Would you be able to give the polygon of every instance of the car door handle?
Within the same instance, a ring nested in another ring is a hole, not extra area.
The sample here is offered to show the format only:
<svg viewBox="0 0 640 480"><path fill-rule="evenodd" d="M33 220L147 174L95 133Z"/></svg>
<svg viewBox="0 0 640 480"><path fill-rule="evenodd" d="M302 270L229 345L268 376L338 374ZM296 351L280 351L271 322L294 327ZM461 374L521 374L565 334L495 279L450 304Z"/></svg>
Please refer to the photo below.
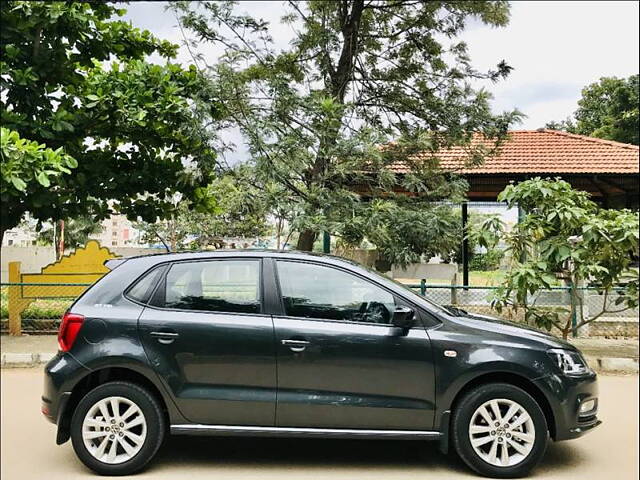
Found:
<svg viewBox="0 0 640 480"><path fill-rule="evenodd" d="M169 344L173 342L180 335L175 332L157 331L153 331L149 334L158 340L159 343L165 344Z"/></svg>
<svg viewBox="0 0 640 480"><path fill-rule="evenodd" d="M287 346L294 352L302 352L310 343L309 341L303 340L290 339L286 339L281 341L282 344Z"/></svg>

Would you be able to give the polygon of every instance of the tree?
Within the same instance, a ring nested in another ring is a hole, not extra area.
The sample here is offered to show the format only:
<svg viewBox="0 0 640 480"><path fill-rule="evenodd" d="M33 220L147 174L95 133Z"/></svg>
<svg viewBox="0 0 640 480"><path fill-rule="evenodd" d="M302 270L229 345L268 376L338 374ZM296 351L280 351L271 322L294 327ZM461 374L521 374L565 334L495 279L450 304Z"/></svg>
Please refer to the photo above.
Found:
<svg viewBox="0 0 640 480"><path fill-rule="evenodd" d="M175 213L168 219L153 223L138 222L134 226L142 232L142 240L149 243L158 243L158 233L169 244L172 251L183 249L202 249L208 247L222 248L226 237L253 237L265 235L268 230L267 216L270 210L264 192L251 184L253 172L248 168L240 166L217 177L206 188L199 191L199 195L207 197L198 199L199 208L188 201L178 201Z"/></svg>
<svg viewBox="0 0 640 480"><path fill-rule="evenodd" d="M42 144L22 138L17 132L1 127L0 132L0 152L1 162L0 167L1 171L0 192L3 204L7 201L11 204L22 204L28 202L28 192L34 190L37 185L47 188L61 176L66 173L71 173L71 169L77 167L77 161L63 152L61 148L53 150Z"/></svg>
<svg viewBox="0 0 640 480"><path fill-rule="evenodd" d="M623 80L616 77L602 77L600 81L587 86L582 91L582 97L578 102L579 109L574 113L575 123L570 118L559 123L553 122L547 124L547 128L563 130L584 135L638 145L640 132L639 95L639 76L635 74Z"/></svg>
<svg viewBox="0 0 640 480"><path fill-rule="evenodd" d="M478 243L489 248L502 238L511 252L511 265L502 285L497 291L492 304L500 311L504 308L524 309L526 320L546 329L558 328L565 339L572 330L572 317L577 319L577 329L604 315L620 312L638 306L638 272L632 269L632 260L638 256L639 226L639 213L628 210L614 210L602 209L589 199L587 193L575 190L566 181L536 178L506 187L497 200L506 202L509 207L519 206L526 216L507 234L501 222L497 218L488 219L477 235ZM552 308L536 305L537 294L542 290L550 288L558 278L570 287L570 308ZM582 291L578 288L584 284L593 287L604 297L603 305L599 310L586 312L583 305Z"/></svg>
<svg viewBox="0 0 640 480"><path fill-rule="evenodd" d="M268 23L237 12L233 2L174 3L182 24L195 34L195 42L212 42L226 46L226 53L216 65L206 68L214 95L223 99L230 120L241 129L261 182L277 186L291 208L291 227L298 231L297 249L310 250L319 232L327 231L354 245L366 238L373 242L389 261L402 264L414 261L434 245L422 239L430 232L443 232L450 227L432 202L442 200L462 200L467 184L461 179L438 170L437 151L451 146L464 144L469 152L469 163L478 163L494 149L470 144L473 134L480 133L500 144L510 124L520 116L516 111L494 116L489 107L490 94L484 89L474 90L468 83L473 79L496 81L507 76L511 68L503 61L493 71L480 72L472 68L465 43L454 40L471 18L495 27L507 24L509 8L507 2L445 2L345 0L338 2L288 2L288 9L281 21L296 30L295 38L287 49L277 52L273 46ZM397 174L389 167L402 161L411 169L407 175ZM441 240L448 237L433 237L446 252L454 246ZM408 191L409 195L395 193L401 190ZM415 155L426 151L421 160Z"/></svg>
<svg viewBox="0 0 640 480"><path fill-rule="evenodd" d="M64 243L66 248L79 248L85 245L92 235L98 234L102 232L103 228L101 224L94 221L92 217L88 216L79 217L65 220L64 225ZM56 242L56 229L53 224L45 224L40 229L38 233L38 241L45 245L54 245Z"/></svg>
<svg viewBox="0 0 640 480"><path fill-rule="evenodd" d="M567 118L567 119L559 121L558 122L554 121L548 122L545 126L545 128L553 130L564 131L571 133L577 133L576 127L571 118Z"/></svg>
<svg viewBox="0 0 640 480"><path fill-rule="evenodd" d="M18 224L26 211L39 220L71 218L89 214L98 221L113 212L152 219L169 214L172 206L170 199L177 191L190 198L201 184L206 184L215 159L208 137L200 123L193 99L201 92L201 79L194 67L185 70L175 64L153 65L143 60L146 55L157 53L169 60L178 47L111 17L123 15L125 11L104 3L74 2L27 2L7 1L0 4L2 17L1 54L1 117L3 126L18 133L19 137L58 152L67 169L73 167L73 172L49 173L47 180L40 172L35 183L27 162L18 168L18 181L3 177L3 207L2 232ZM218 103L211 101L208 106L209 118L217 119ZM19 193L4 191L7 183L11 183Z"/></svg>

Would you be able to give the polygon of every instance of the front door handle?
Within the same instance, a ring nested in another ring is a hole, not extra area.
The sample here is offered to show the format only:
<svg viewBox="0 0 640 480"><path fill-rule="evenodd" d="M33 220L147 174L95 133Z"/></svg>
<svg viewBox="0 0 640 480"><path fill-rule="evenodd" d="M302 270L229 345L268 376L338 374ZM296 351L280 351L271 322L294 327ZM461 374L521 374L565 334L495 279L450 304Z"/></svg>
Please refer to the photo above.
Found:
<svg viewBox="0 0 640 480"><path fill-rule="evenodd" d="M169 344L173 342L180 335L176 332L160 331L153 331L149 334L158 340L159 343L165 344Z"/></svg>
<svg viewBox="0 0 640 480"><path fill-rule="evenodd" d="M294 352L300 352L304 351L306 347L310 344L310 342L305 340L288 339L280 341L284 345L289 346L290 350Z"/></svg>

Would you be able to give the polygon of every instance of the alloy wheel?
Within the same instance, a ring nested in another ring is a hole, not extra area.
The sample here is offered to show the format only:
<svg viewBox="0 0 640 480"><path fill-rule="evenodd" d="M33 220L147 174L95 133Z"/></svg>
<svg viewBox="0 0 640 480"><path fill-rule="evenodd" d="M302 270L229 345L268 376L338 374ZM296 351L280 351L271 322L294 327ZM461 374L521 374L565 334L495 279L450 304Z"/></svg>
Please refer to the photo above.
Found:
<svg viewBox="0 0 640 480"><path fill-rule="evenodd" d="M102 399L95 403L88 411L83 421L82 428L82 436L85 447L92 456L102 462L110 464L117 464L125 462L136 456L144 445L147 433L147 426L145 417L140 407L130 400L119 396L111 396Z"/></svg>
<svg viewBox="0 0 640 480"><path fill-rule="evenodd" d="M524 407L512 400L502 398L489 400L478 407L472 416L469 425L469 439L476 454L486 462L496 467L510 467L521 463L529 454L533 448L535 441L535 427L531 417Z"/></svg>

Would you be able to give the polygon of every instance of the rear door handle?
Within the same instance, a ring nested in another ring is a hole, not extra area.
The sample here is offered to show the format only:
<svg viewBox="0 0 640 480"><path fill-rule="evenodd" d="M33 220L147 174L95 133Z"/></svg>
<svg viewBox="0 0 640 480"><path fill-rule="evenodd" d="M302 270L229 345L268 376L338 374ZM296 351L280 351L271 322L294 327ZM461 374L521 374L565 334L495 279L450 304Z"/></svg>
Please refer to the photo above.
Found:
<svg viewBox="0 0 640 480"><path fill-rule="evenodd" d="M306 347L310 344L310 342L305 340L287 339L280 341L284 345L289 346L290 350L294 352L300 352L304 351Z"/></svg>
<svg viewBox="0 0 640 480"><path fill-rule="evenodd" d="M153 331L149 334L158 340L159 343L165 344L169 344L173 342L180 335L176 332L158 331Z"/></svg>

